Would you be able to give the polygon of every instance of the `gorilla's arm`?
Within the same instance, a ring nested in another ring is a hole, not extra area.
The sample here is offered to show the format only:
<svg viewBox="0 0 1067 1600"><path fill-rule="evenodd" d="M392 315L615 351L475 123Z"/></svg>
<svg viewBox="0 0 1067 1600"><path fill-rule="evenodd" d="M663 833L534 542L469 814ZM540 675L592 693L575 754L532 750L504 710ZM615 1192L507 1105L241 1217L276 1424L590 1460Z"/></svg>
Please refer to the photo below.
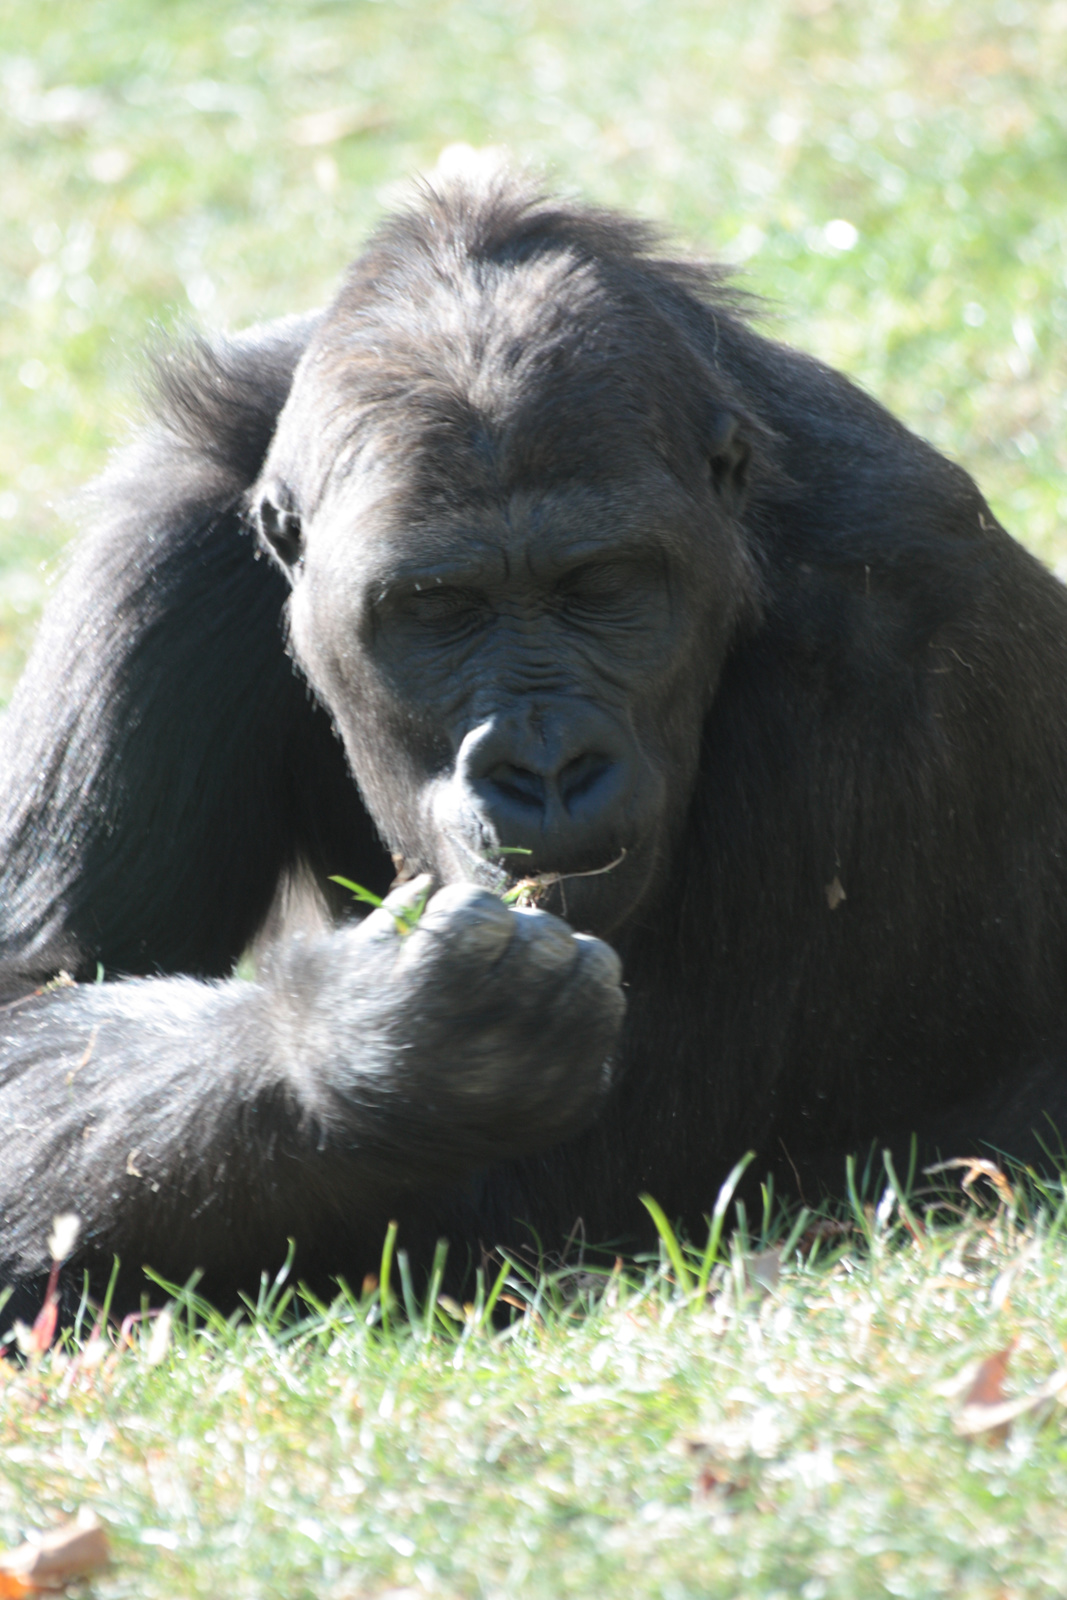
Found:
<svg viewBox="0 0 1067 1600"><path fill-rule="evenodd" d="M225 975L264 919L285 869L301 862L381 888L388 863L351 781L339 742L285 653L282 617L288 586L269 561L255 559L255 542L241 520L242 495L257 472L309 327L307 319L290 319L212 348L196 346L169 359L158 416L97 486L91 505L93 525L45 616L37 646L0 729L0 1000L16 995L61 969L92 979L100 962L109 973Z"/></svg>
<svg viewBox="0 0 1067 1600"><path fill-rule="evenodd" d="M618 960L606 946L539 912L513 912L486 891L456 886L436 895L414 932L396 917L426 885L405 886L366 921L316 940L292 942L264 983L161 979L56 988L0 1011L0 1201L5 1247L0 1283L31 1279L47 1265L45 1242L56 1210L74 1210L82 1219L85 1260L102 1279L116 1253L132 1273L145 1261L174 1279L203 1268L209 1287L255 1282L262 1267L282 1260L289 1235L318 1245L339 1271L359 1238L403 1192L444 1182L494 1160L548 1145L579 1130L599 1105L623 1012Z"/></svg>

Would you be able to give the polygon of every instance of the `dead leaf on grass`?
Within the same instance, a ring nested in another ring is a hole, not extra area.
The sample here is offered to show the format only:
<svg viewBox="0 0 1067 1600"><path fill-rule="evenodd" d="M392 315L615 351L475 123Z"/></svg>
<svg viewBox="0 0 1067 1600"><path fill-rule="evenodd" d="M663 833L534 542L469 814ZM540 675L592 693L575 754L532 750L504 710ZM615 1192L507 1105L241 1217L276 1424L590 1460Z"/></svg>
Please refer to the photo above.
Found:
<svg viewBox="0 0 1067 1600"><path fill-rule="evenodd" d="M967 1194L980 1176L988 1180L995 1190L1000 1200L1009 1207L1014 1207L1016 1199L1015 1193L1004 1172L993 1161L983 1158L972 1157L968 1158L956 1158L938 1163L923 1169L925 1176L934 1175L938 1173L956 1170L965 1171L960 1185Z"/></svg>
<svg viewBox="0 0 1067 1600"><path fill-rule="evenodd" d="M686 1454L697 1459L699 1466L698 1474L693 1486L694 1494L701 1498L716 1493L723 1498L748 1490L751 1486L750 1478L737 1470L736 1464L717 1458L709 1441L698 1436L681 1439L681 1446Z"/></svg>
<svg viewBox="0 0 1067 1600"><path fill-rule="evenodd" d="M1004 1348L981 1361L967 1390L964 1401L964 1406L975 1405L991 1406L1000 1404L1004 1400L1003 1387L1008 1365L1017 1342L1014 1338Z"/></svg>
<svg viewBox="0 0 1067 1600"><path fill-rule="evenodd" d="M76 1518L9 1553L0 1556L0 1600L19 1600L23 1597L59 1591L69 1584L80 1581L105 1569L110 1564L110 1551L106 1531L94 1512L84 1507Z"/></svg>
<svg viewBox="0 0 1067 1600"><path fill-rule="evenodd" d="M955 1430L961 1437L970 1438L988 1435L993 1439L1003 1441L1007 1436L1013 1422L1022 1416L1039 1411L1049 1405L1067 1389L1067 1367L1059 1369L1032 1391L1012 1399L1005 1399L1003 1387L1009 1361L1016 1341L981 1362L967 1390L960 1410L955 1420Z"/></svg>

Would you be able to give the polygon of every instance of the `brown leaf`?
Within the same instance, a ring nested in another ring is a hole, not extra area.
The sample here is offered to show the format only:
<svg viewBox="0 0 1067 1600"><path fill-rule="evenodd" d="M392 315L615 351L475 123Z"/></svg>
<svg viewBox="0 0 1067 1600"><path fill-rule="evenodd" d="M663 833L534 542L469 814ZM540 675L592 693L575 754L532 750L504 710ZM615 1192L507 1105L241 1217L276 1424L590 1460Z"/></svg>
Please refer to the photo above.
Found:
<svg viewBox="0 0 1067 1600"><path fill-rule="evenodd" d="M1059 1369L1035 1389L1026 1394L1009 1400L1004 1397L1003 1386L1009 1361L1016 1343L1014 1339L1010 1344L981 1362L964 1396L962 1406L955 1420L955 1431L965 1438L988 1434L1000 1440L1006 1438L1012 1423L1019 1417L1043 1408L1067 1390L1067 1367Z"/></svg>
<svg viewBox="0 0 1067 1600"><path fill-rule="evenodd" d="M984 1177L991 1183L1001 1201L1008 1206L1015 1206L1015 1193L1004 1173L993 1161L983 1158L972 1157L952 1159L924 1168L924 1176L952 1170L964 1170L961 1186L967 1194L979 1177Z"/></svg>
<svg viewBox="0 0 1067 1600"><path fill-rule="evenodd" d="M746 1475L739 1472L734 1464L717 1459L707 1439L696 1436L686 1438L680 1441L686 1453L698 1459L700 1467L694 1486L694 1493L699 1497L705 1497L715 1492L724 1497L745 1491L751 1487L751 1479Z"/></svg>
<svg viewBox="0 0 1067 1600"><path fill-rule="evenodd" d="M983 1360L979 1366L964 1399L964 1406L978 1405L991 1406L1000 1404L1004 1400L1003 1385L1011 1355L1017 1342L1013 1339L1006 1347Z"/></svg>
<svg viewBox="0 0 1067 1600"><path fill-rule="evenodd" d="M59 1590L103 1570L110 1564L110 1551L106 1531L91 1509L83 1508L74 1520L0 1557L0 1597L18 1597Z"/></svg>
<svg viewBox="0 0 1067 1600"><path fill-rule="evenodd" d="M996 1404L966 1403L956 1419L955 1429L962 1437L975 1437L982 1434L990 1434L1002 1440L1006 1437L1013 1422L1019 1417L1042 1409L1058 1398L1062 1399L1067 1386L1067 1368L1060 1368L1033 1391L1012 1400L1004 1400Z"/></svg>
<svg viewBox="0 0 1067 1600"><path fill-rule="evenodd" d="M21 1577L0 1570L0 1600L23 1600L23 1597L39 1594L40 1590L27 1584Z"/></svg>
<svg viewBox="0 0 1067 1600"><path fill-rule="evenodd" d="M708 1465L701 1469L694 1486L695 1492L700 1496L707 1496L717 1491L724 1498L747 1490L750 1486L750 1481L743 1477L732 1477L723 1475L718 1467Z"/></svg>

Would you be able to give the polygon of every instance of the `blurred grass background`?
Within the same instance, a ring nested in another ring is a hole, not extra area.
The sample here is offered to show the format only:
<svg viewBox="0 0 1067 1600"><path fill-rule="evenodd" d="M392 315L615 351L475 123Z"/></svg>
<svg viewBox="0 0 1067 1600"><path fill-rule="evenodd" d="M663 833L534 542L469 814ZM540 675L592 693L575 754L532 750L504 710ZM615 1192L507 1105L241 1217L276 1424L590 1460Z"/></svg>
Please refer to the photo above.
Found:
<svg viewBox="0 0 1067 1600"><path fill-rule="evenodd" d="M734 260L774 307L773 331L843 367L976 475L1007 525L1053 566L1067 558L1067 3L1063 0L579 0L257 0L167 0L1 0L0 46L0 702L10 691L69 527L68 493L98 469L137 413L141 347L160 324L237 325L319 302L399 185L451 143L502 144L564 186L656 219L698 250Z"/></svg>

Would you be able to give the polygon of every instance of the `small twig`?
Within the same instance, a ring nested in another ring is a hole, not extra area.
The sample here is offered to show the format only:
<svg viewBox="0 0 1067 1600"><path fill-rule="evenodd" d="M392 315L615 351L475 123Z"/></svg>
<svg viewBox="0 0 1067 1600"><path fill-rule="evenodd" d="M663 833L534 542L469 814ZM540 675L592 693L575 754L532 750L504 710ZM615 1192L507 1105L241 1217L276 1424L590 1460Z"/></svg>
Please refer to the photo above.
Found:
<svg viewBox="0 0 1067 1600"><path fill-rule="evenodd" d="M70 1070L66 1076L65 1082L68 1087L72 1084L75 1076L87 1065L91 1058L99 1032L99 1025L94 1025L90 1033L88 1043L80 1059L75 1067Z"/></svg>
<svg viewBox="0 0 1067 1600"><path fill-rule="evenodd" d="M523 897L529 895L532 899L537 891L560 885L564 911L566 911L566 902L562 886L565 881L603 875L615 869L625 858L627 852L624 846L615 859L600 868L577 872L565 873L551 872L534 874L521 880L502 897L507 904L521 904Z"/></svg>
<svg viewBox="0 0 1067 1600"><path fill-rule="evenodd" d="M793 1172L794 1177L797 1185L797 1192L802 1204L806 1205L808 1203L804 1194L803 1186L798 1169L783 1139L779 1136L779 1143Z"/></svg>
<svg viewBox="0 0 1067 1600"><path fill-rule="evenodd" d="M44 992L43 988L38 988L30 993L14 1000L0 1005L0 1012L7 1012L21 1007L35 999L40 997Z"/></svg>
<svg viewBox="0 0 1067 1600"><path fill-rule="evenodd" d="M25 995L0 1005L0 1012L4 1012L18 1008L58 988L75 987L75 981L67 971L60 971L56 976L37 988Z"/></svg>

